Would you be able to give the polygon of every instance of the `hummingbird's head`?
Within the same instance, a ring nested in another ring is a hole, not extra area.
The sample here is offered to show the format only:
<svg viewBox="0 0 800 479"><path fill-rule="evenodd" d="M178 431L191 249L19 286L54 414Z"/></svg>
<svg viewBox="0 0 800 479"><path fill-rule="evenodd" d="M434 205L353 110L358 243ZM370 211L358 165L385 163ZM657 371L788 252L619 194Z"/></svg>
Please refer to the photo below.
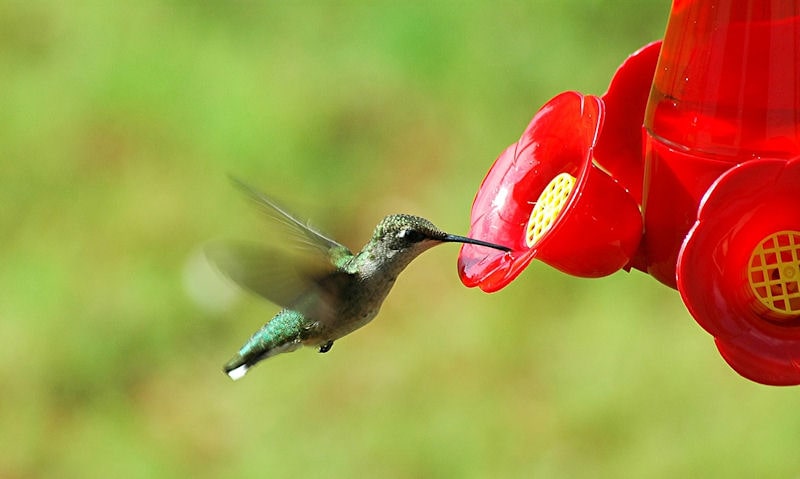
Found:
<svg viewBox="0 0 800 479"><path fill-rule="evenodd" d="M373 243L381 245L385 254L390 258L402 252L401 256L407 256L411 259L420 253L440 243L449 242L470 243L507 251L511 250L503 246L469 238L449 234L439 229L428 220L417 216L402 214L396 214L385 217L378 225L373 236Z"/></svg>

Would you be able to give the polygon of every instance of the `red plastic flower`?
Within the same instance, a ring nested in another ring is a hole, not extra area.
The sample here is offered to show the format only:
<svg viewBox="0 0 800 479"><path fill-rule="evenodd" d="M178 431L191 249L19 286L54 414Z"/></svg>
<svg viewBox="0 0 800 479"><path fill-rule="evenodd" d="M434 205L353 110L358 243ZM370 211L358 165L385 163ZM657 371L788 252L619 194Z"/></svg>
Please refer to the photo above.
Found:
<svg viewBox="0 0 800 479"><path fill-rule="evenodd" d="M758 159L735 166L720 176L708 190L699 208L697 220L683 244L678 260L677 273L678 288L687 307L698 323L714 336L718 349L727 362L743 376L763 384L783 385L800 384L800 258L800 157L792 160Z"/></svg>
<svg viewBox="0 0 800 479"><path fill-rule="evenodd" d="M480 186L472 207L470 236L512 247L512 253L495 253L469 245L463 245L459 258L459 272L463 283L471 287L478 286L485 291L495 291L510 283L535 257L567 273L588 277L607 275L629 264L641 237L642 147L641 126L661 42L655 42L634 53L618 70L604 98L572 92L562 93L545 104L532 120L518 142L508 147L497 159Z"/></svg>

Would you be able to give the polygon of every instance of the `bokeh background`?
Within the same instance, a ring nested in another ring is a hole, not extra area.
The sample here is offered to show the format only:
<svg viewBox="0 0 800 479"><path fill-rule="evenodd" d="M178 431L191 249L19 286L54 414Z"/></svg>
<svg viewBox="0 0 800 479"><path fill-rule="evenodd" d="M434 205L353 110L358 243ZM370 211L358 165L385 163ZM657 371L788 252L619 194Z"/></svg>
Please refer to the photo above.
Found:
<svg viewBox="0 0 800 479"><path fill-rule="evenodd" d="M225 178L232 173L279 197L351 248L360 248L382 216L396 212L418 213L454 233L466 234L472 197L495 156L517 138L541 104L564 89L600 94L625 56L663 33L669 8L668 1L535 0L528 2L339 2L161 1L75 3L32 0L0 3L0 478L433 477L799 477L800 389L763 387L738 377L719 357L710 338L688 315L676 292L637 272L595 280L571 278L536 263L504 291L489 295L461 286L455 268L458 246L446 244L423 255L399 279L380 316L366 328L342 340L324 357L309 349L272 359L235 384L221 372L221 366L278 307L236 291L212 274L198 251L203 242L216 237L258 237L264 226Z"/></svg>

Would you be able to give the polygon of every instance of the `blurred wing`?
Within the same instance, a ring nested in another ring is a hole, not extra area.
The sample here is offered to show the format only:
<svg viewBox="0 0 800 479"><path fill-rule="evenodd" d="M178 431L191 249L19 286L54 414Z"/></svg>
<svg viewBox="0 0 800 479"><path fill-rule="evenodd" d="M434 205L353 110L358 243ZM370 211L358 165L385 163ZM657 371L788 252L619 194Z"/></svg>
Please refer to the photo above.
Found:
<svg viewBox="0 0 800 479"><path fill-rule="evenodd" d="M307 248L317 249L326 254L330 254L332 250L352 255L351 251L343 245L310 227L307 222L302 221L279 205L271 198L240 180L231 176L231 181L253 201L266 214L268 218L284 227L295 244L301 245Z"/></svg>
<svg viewBox="0 0 800 479"><path fill-rule="evenodd" d="M205 252L208 259L226 276L240 286L280 306L306 312L310 308L315 308L314 315L323 319L335 313L334 304L341 290L349 284L350 274L340 271L322 256L294 254L274 248L269 248L253 242L216 241L206 245ZM310 302L309 298L313 297L315 292L321 301Z"/></svg>

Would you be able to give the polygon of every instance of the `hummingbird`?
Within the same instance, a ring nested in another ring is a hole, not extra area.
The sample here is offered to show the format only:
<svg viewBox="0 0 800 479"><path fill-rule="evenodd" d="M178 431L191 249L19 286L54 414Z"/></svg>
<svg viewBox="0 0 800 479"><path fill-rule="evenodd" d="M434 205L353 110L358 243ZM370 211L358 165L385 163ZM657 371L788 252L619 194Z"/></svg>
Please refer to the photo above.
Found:
<svg viewBox="0 0 800 479"><path fill-rule="evenodd" d="M235 283L283 308L248 340L224 366L224 371L232 380L238 380L260 361L279 354L296 350L304 345L314 347L322 354L330 351L335 341L369 323L376 315L399 275L415 257L436 245L447 242L468 243L509 252L511 248L475 239L446 233L424 218L406 214L389 215L379 222L369 242L357 253L322 233L286 210L271 198L243 182L232 178L235 185L251 199L273 224L281 225L288 235L279 241L286 244L271 246L261 243L222 241L209 243L205 248L206 256L221 272Z"/></svg>

